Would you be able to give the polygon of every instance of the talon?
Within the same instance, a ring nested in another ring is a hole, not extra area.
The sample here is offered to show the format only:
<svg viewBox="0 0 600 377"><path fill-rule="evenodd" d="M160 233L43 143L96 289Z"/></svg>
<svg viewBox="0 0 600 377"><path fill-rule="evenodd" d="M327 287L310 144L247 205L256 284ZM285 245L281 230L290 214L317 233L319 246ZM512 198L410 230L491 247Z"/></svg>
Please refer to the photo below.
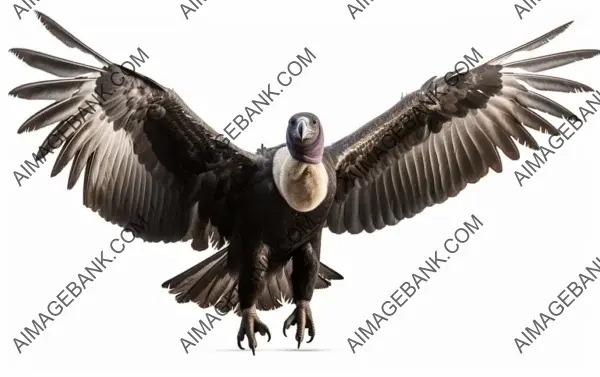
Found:
<svg viewBox="0 0 600 377"><path fill-rule="evenodd" d="M296 320L295 313L294 311L286 320L284 323L283 329L283 333L285 337L287 337L286 332L286 330L290 328L291 326L296 324Z"/></svg>
<svg viewBox="0 0 600 377"><path fill-rule="evenodd" d="M298 350L304 338L304 330L308 328L308 333L310 338L306 343L311 343L315 336L315 328L309 304L305 301L299 301L293 313L285 320L283 327L283 333L287 338L286 330L290 328L293 325L297 325L297 329L295 339L298 343Z"/></svg>
<svg viewBox="0 0 600 377"><path fill-rule="evenodd" d="M251 349L253 355L255 355L255 351L257 346L257 342L254 334L258 332L262 335L268 335L268 341L271 341L271 335L267 326L261 322L257 315L254 307L242 310L242 318L237 338L238 346L241 350L245 350L241 343L247 335L249 348Z"/></svg>
<svg viewBox="0 0 600 377"><path fill-rule="evenodd" d="M271 335L270 331L267 326L263 324L260 320L257 320L256 327L261 335L267 335L268 337L268 341L269 343L271 339Z"/></svg>
<svg viewBox="0 0 600 377"><path fill-rule="evenodd" d="M315 336L315 329L314 322L311 316L309 323L309 330L308 334L310 337L310 338L307 342L307 344L312 342Z"/></svg>

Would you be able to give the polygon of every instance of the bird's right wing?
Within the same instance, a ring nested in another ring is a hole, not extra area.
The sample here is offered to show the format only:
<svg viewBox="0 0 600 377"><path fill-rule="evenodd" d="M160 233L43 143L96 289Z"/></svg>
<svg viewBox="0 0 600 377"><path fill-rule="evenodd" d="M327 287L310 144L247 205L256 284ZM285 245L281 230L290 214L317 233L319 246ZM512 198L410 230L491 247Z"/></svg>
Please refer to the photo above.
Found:
<svg viewBox="0 0 600 377"><path fill-rule="evenodd" d="M40 147L38 158L43 158L52 150L61 147L51 175L57 175L72 161L68 183L69 190L74 186L85 168L83 203L108 221L124 227L134 223L146 225L139 232L140 237L148 241L172 242L190 239L200 226L200 233L210 233L209 214L203 213L194 196L206 175L213 175L211 182L216 185L213 171L236 170L253 163L254 155L226 142L185 104L175 92L142 75L112 63L84 44L50 18L41 13L36 12L46 29L67 46L77 49L92 56L102 64L102 68L85 65L26 49L9 50L30 66L55 75L62 79L20 85L9 93L14 96L27 99L42 99L55 101L26 120L18 132L30 132L58 123ZM199 223L197 212L205 223ZM207 240L195 240L203 244Z"/></svg>

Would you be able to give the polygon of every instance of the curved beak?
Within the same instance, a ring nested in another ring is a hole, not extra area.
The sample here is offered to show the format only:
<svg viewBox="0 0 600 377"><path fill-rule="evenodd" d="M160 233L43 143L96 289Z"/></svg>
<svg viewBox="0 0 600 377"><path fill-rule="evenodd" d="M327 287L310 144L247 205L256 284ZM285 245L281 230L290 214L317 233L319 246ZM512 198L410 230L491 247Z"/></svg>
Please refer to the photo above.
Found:
<svg viewBox="0 0 600 377"><path fill-rule="evenodd" d="M303 142L306 139L310 136L309 127L309 121L306 117L301 117L297 119L296 124L297 130L300 137Z"/></svg>

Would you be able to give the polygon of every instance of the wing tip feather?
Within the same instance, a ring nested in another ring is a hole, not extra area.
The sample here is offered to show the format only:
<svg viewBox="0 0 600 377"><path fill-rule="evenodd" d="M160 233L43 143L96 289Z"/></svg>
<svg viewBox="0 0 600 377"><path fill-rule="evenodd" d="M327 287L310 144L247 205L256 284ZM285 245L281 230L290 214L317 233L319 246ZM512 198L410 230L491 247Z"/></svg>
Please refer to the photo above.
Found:
<svg viewBox="0 0 600 377"><path fill-rule="evenodd" d="M62 166L59 170L57 163L56 165L56 162L50 174L50 177L53 178L59 174L63 169L63 167Z"/></svg>
<svg viewBox="0 0 600 377"><path fill-rule="evenodd" d="M549 36L555 37L561 34L569 28L574 22L574 20L572 20L556 28L549 33L548 37L551 37Z"/></svg>
<svg viewBox="0 0 600 377"><path fill-rule="evenodd" d="M51 32L50 28L51 28L53 23L56 24L52 19L43 13L39 11L35 10L35 14L37 18L47 30Z"/></svg>
<svg viewBox="0 0 600 377"><path fill-rule="evenodd" d="M24 56L21 54L22 48L11 48L7 51L10 53L11 53L21 60L24 60Z"/></svg>
<svg viewBox="0 0 600 377"><path fill-rule="evenodd" d="M48 17L43 13L37 10L34 10L34 13L39 20L43 22L43 19Z"/></svg>
<svg viewBox="0 0 600 377"><path fill-rule="evenodd" d="M574 22L574 20L571 20L556 29L563 29L563 31L569 28Z"/></svg>
<svg viewBox="0 0 600 377"><path fill-rule="evenodd" d="M33 131L33 130L29 128L30 124L29 119L23 123L19 128L17 131L17 134L22 134L25 132L29 132ZM31 117L30 118L31 120Z"/></svg>

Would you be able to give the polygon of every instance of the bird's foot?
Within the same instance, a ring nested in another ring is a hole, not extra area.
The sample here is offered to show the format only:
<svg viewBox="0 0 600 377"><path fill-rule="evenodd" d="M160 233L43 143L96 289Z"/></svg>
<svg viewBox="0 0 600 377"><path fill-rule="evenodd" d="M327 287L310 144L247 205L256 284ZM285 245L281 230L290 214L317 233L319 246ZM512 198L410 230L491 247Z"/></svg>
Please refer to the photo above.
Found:
<svg viewBox="0 0 600 377"><path fill-rule="evenodd" d="M238 346L240 349L244 350L241 343L246 335L248 338L248 344L254 356L257 345L257 343L254 333L259 332L263 337L266 333L268 336L268 343L271 339L271 335L267 326L259 319L254 306L250 308L242 310L242 318L240 327L237 338Z"/></svg>
<svg viewBox="0 0 600 377"><path fill-rule="evenodd" d="M304 330L308 328L308 333L310 337L307 343L311 343L315 335L315 327L309 302L307 301L298 301L294 310L284 323L283 330L284 336L287 336L285 331L295 324L297 327L295 340L298 342L298 347L299 349L304 337Z"/></svg>

